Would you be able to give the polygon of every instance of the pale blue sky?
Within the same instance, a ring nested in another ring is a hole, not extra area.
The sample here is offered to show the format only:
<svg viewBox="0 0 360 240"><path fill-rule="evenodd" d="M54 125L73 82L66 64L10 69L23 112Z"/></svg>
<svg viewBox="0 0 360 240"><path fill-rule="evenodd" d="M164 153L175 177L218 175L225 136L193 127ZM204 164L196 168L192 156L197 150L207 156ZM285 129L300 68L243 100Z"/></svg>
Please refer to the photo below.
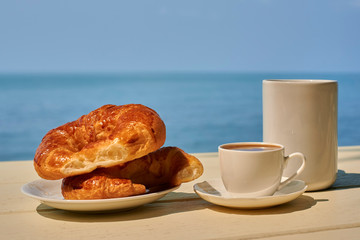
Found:
<svg viewBox="0 0 360 240"><path fill-rule="evenodd" d="M41 0L22 1L12 0L1 0L0 5L0 72L111 72L134 71L293 71L301 72L360 71L360 0L244 0L232 1L228 0L216 1L203 0L161 1L114 1L64 0L59 1Z"/></svg>

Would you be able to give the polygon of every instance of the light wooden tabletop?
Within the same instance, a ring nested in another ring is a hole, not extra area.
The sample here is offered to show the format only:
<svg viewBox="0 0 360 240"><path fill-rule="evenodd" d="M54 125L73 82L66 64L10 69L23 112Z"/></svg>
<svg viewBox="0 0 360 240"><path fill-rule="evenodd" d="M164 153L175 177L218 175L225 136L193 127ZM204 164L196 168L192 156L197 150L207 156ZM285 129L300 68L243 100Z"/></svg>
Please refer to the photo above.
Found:
<svg viewBox="0 0 360 240"><path fill-rule="evenodd" d="M195 154L204 165L205 171L202 177L190 183L183 184L180 188L157 201L126 212L115 212L95 214L70 212L49 207L21 193L20 189L23 184L30 182L39 178L33 168L32 161L0 162L0 227L1 239L85 239L264 239L359 239L360 233L360 146L339 148L339 171L337 180L331 188L324 191L312 192L307 192L293 201L274 207L255 210L243 210L221 207L205 201L197 196L193 190L193 184L209 179L219 177L218 157L216 153L205 153Z"/></svg>

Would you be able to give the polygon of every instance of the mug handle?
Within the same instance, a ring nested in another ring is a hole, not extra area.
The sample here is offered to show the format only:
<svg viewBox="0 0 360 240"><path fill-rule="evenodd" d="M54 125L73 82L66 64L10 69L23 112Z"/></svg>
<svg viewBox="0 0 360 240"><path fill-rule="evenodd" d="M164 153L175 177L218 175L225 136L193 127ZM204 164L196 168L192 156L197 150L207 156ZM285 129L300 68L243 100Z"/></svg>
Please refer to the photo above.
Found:
<svg viewBox="0 0 360 240"><path fill-rule="evenodd" d="M302 161L302 165L298 168L296 172L289 177L289 178L282 182L280 182L278 189L279 190L285 186L292 180L297 176L303 171L305 167L305 163L306 161L305 157L302 153L298 152L297 152L290 154L291 155L285 157L285 165L286 165L288 161L292 158L296 156L298 156L300 157Z"/></svg>

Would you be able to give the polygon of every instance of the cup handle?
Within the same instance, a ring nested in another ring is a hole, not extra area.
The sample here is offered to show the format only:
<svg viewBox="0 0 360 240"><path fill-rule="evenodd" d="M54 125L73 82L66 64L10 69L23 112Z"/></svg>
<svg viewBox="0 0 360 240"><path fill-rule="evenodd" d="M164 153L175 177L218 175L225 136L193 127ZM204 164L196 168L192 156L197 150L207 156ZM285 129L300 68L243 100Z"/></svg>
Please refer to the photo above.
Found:
<svg viewBox="0 0 360 240"><path fill-rule="evenodd" d="M302 153L298 152L297 152L290 154L291 155L285 157L285 165L286 165L288 161L292 158L296 156L298 156L300 157L302 161L302 165L298 168L296 172L289 177L289 178L282 182L280 182L278 189L279 190L285 186L292 180L297 176L303 171L305 167L305 163L306 161L305 157Z"/></svg>

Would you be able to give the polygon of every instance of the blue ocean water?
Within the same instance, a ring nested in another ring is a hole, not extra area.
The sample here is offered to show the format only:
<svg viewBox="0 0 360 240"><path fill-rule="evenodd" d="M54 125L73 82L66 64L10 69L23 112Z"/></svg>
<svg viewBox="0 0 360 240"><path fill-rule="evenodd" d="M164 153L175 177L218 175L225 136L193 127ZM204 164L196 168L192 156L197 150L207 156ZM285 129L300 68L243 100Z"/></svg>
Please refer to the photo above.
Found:
<svg viewBox="0 0 360 240"><path fill-rule="evenodd" d="M262 141L262 80L274 78L296 78L329 79L339 80L339 114L338 129L339 145L360 145L360 73L123 73L121 74L0 74L0 161L11 160L28 160L33 159L36 149L42 138L49 130L67 122L72 121L105 104L115 104L140 103L155 109L163 119L167 127L167 135L166 146L177 146L190 153L199 152L212 152L217 151L217 146L222 143L236 141Z"/></svg>

